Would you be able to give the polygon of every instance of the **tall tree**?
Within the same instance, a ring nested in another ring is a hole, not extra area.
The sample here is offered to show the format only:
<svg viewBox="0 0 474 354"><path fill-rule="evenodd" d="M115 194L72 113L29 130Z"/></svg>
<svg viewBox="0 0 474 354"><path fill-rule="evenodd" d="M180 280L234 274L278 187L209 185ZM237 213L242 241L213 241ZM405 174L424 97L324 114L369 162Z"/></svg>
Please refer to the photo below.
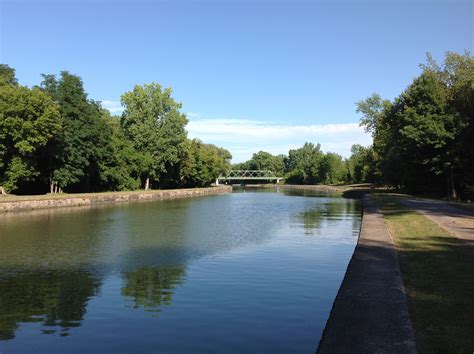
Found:
<svg viewBox="0 0 474 354"><path fill-rule="evenodd" d="M36 88L32 89L14 84L5 84L0 90L0 186L10 192L18 190L22 183L36 181L40 176L40 166L38 166L38 157L59 130L61 126L61 120L59 110L50 97Z"/></svg>
<svg viewBox="0 0 474 354"><path fill-rule="evenodd" d="M156 83L142 85L136 85L133 90L122 95L121 101L125 109L121 118L121 125L125 135L132 143L134 148L143 156L143 172L142 177L145 181L145 189L149 188L150 182L160 182L160 178L164 175L179 162L181 156L187 140L185 126L187 122L185 115L180 113L181 104L175 101L171 96L171 88L162 89L160 85Z"/></svg>
<svg viewBox="0 0 474 354"><path fill-rule="evenodd" d="M474 153L474 134L472 126L474 92L474 60L468 52L463 55L447 53L444 64L438 65L429 55L427 64L421 66L423 71L394 102L383 101L376 95L358 103L358 112L364 114L361 122L374 136L374 155L378 160L377 165L385 182L408 188L411 192L423 192L438 193L444 190L452 197L456 197L456 187L474 183L474 169L471 164Z"/></svg>
<svg viewBox="0 0 474 354"><path fill-rule="evenodd" d="M53 75L43 75L42 89L46 92L58 103L63 119L62 133L58 140L58 144L55 148L57 154L50 171L52 185L57 184L60 189L67 188L78 191L88 191L101 189L98 185L102 177L100 173L100 165L107 155L111 138L111 130L102 118L100 104L88 99L81 78L66 71L61 71L59 80Z"/></svg>

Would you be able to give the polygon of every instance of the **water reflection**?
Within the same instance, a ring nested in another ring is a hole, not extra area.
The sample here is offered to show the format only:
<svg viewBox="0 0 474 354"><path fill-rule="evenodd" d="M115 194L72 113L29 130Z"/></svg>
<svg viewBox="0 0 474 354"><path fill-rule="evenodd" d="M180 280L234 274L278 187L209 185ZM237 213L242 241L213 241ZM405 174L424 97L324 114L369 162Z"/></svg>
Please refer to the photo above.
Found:
<svg viewBox="0 0 474 354"><path fill-rule="evenodd" d="M360 203L352 201L347 201L339 202L336 200L331 200L330 202L318 203L309 207L302 211L292 215L291 220L293 227L298 227L303 226L307 235L319 235L325 229L322 227L323 221L328 226L335 225L342 220L347 219L353 220L354 227L357 231L359 222L354 216L354 214L360 213Z"/></svg>
<svg viewBox="0 0 474 354"><path fill-rule="evenodd" d="M313 351L355 244L353 237L360 221L359 203L311 191L282 190L249 191L224 196L90 208L50 210L0 216L0 351L66 352L167 351L196 351L207 352L220 348L233 348L241 352L298 352ZM305 234L319 234L324 237L305 237ZM58 340L55 336L70 336L65 340Z"/></svg>
<svg viewBox="0 0 474 354"><path fill-rule="evenodd" d="M0 279L0 340L13 339L19 323L34 322L41 324L41 332L45 334L54 334L58 333L62 336L70 335L70 329L79 326L84 317L88 300L97 294L101 284L100 280L87 272L80 271L66 272L51 271L47 272L36 272L18 273L13 276Z"/></svg>
<svg viewBox="0 0 474 354"><path fill-rule="evenodd" d="M142 267L135 270L123 273L123 286L121 290L121 294L132 299L133 303L132 308L143 308L148 311L159 312L162 306L167 306L171 305L173 289L184 282L185 272L185 266L165 266L163 267Z"/></svg>

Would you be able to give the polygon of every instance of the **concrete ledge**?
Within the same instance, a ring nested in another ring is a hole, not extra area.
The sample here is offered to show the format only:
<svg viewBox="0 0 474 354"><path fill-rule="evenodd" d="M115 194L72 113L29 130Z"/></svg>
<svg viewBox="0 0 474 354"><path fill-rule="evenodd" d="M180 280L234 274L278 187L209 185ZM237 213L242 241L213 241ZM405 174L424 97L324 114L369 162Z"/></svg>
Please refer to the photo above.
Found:
<svg viewBox="0 0 474 354"><path fill-rule="evenodd" d="M383 217L370 196L364 196L363 201L363 208L364 212L359 240L334 303L331 313L316 353L416 353L416 347L413 330L408 312L404 287L400 272L397 253L390 235L385 225Z"/></svg>
<svg viewBox="0 0 474 354"><path fill-rule="evenodd" d="M12 200L10 196L5 200L0 199L0 213L50 208L93 205L103 203L112 203L125 202L158 200L182 198L229 193L233 190L231 186L220 186L218 187L183 189L161 190L127 192L107 193L73 194L62 195L17 197L17 200Z"/></svg>

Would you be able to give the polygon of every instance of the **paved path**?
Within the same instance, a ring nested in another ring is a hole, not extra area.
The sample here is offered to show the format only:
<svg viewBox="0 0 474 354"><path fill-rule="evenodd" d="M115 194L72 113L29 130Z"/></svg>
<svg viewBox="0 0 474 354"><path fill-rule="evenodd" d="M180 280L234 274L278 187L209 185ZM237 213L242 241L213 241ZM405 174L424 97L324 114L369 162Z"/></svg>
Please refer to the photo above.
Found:
<svg viewBox="0 0 474 354"><path fill-rule="evenodd" d="M446 202L426 199L412 198L408 198L406 199L400 199L403 204L427 217L429 219L448 231L456 237L473 246L474 246L474 212L461 209L454 206Z"/></svg>
<svg viewBox="0 0 474 354"><path fill-rule="evenodd" d="M411 322L409 318L404 288L399 268L398 257L389 233L385 225L383 218L369 195L363 198L364 212L361 231L358 243L337 296L317 352L318 353L416 353L416 346Z"/></svg>

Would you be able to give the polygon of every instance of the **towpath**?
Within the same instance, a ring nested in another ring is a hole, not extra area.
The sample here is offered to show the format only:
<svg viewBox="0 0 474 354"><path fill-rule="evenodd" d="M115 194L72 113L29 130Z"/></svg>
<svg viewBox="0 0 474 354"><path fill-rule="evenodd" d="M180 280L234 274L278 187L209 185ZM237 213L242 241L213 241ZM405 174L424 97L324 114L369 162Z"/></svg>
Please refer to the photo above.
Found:
<svg viewBox="0 0 474 354"><path fill-rule="evenodd" d="M456 237L464 241L469 245L474 246L474 212L458 208L447 202L426 199L416 198L401 198L401 202L408 207L420 213L446 230Z"/></svg>
<svg viewBox="0 0 474 354"><path fill-rule="evenodd" d="M398 258L396 250L383 218L371 197L367 195L363 199L364 214L358 243L335 301L318 349L316 353L416 353L416 347L413 330L408 312L404 287L399 268Z"/></svg>

